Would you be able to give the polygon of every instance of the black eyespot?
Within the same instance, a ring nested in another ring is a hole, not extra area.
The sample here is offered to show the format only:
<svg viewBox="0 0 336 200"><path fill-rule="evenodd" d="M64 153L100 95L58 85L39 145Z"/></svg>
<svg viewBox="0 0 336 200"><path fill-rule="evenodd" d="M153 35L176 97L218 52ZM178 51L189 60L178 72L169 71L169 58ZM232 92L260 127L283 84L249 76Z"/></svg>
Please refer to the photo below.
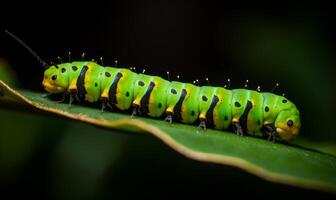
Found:
<svg viewBox="0 0 336 200"><path fill-rule="evenodd" d="M96 81L95 83L95 87L99 86L98 85Z"/></svg>
<svg viewBox="0 0 336 200"><path fill-rule="evenodd" d="M202 100L206 102L208 99L206 96L202 96Z"/></svg>
<svg viewBox="0 0 336 200"><path fill-rule="evenodd" d="M287 103L287 101L288 100L284 99L283 98L282 103Z"/></svg>
<svg viewBox="0 0 336 200"><path fill-rule="evenodd" d="M105 76L107 77L111 77L111 74L109 72L105 72Z"/></svg>
<svg viewBox="0 0 336 200"><path fill-rule="evenodd" d="M235 103L235 107L241 107L241 105L237 100Z"/></svg>
<svg viewBox="0 0 336 200"><path fill-rule="evenodd" d="M268 112L269 111L269 107L267 105L265 108L265 112Z"/></svg>
<svg viewBox="0 0 336 200"><path fill-rule="evenodd" d="M129 96L129 92L127 91L125 95L126 95L127 98Z"/></svg>
<svg viewBox="0 0 336 200"><path fill-rule="evenodd" d="M78 67L76 66L72 66L72 70L75 71L79 70L78 69Z"/></svg>
<svg viewBox="0 0 336 200"><path fill-rule="evenodd" d="M175 89L171 89L171 93L173 94L177 94L177 91Z"/></svg>
<svg viewBox="0 0 336 200"><path fill-rule="evenodd" d="M162 106L162 104L160 102L158 105L158 108L161 108Z"/></svg>
<svg viewBox="0 0 336 200"><path fill-rule="evenodd" d="M288 120L287 122L287 126L291 127L294 123L292 120Z"/></svg>
<svg viewBox="0 0 336 200"><path fill-rule="evenodd" d="M194 116L195 114L195 112L193 111L191 111L191 115Z"/></svg>
<svg viewBox="0 0 336 200"><path fill-rule="evenodd" d="M140 86L144 86L144 82L142 81L138 81L138 85Z"/></svg>
<svg viewBox="0 0 336 200"><path fill-rule="evenodd" d="M55 67L57 70L59 68L56 64Z"/></svg>
<svg viewBox="0 0 336 200"><path fill-rule="evenodd" d="M62 73L65 73L66 71L65 67L64 69L63 67L61 70Z"/></svg>
<svg viewBox="0 0 336 200"><path fill-rule="evenodd" d="M55 81L57 79L57 75L54 75L50 78Z"/></svg>

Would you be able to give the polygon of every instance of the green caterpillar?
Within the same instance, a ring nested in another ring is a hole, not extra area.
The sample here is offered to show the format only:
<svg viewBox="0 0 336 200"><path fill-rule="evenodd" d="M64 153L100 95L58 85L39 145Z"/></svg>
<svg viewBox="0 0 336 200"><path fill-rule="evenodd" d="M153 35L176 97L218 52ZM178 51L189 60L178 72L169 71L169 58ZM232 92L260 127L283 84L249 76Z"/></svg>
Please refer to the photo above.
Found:
<svg viewBox="0 0 336 200"><path fill-rule="evenodd" d="M76 98L90 102L94 102L101 101L103 110L108 106L114 106L121 110L129 110L133 108L133 114L144 113L152 117L160 117L166 114L166 120L170 122L173 120L188 124L192 124L199 120L201 128L209 127L221 130L228 129L231 125L239 136L246 134L252 135L260 131L269 136L268 139L274 142L276 138L284 140L289 140L295 138L299 133L301 125L299 112L295 105L284 97L270 93L243 89L237 89L229 90L223 87L197 86L193 84L174 81L169 81L157 76L152 76L134 72L128 69L112 67L103 67L94 62L70 62L49 66L42 60L25 44L14 35L7 31L5 32L25 46L46 68L42 84L47 92L53 94L57 93L70 94L70 105Z"/></svg>

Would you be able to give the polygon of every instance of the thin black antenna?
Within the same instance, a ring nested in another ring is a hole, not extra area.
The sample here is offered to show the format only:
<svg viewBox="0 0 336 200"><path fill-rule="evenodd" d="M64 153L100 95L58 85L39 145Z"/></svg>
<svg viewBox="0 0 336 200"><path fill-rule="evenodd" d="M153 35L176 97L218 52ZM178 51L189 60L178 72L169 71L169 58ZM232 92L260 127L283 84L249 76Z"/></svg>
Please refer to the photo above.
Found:
<svg viewBox="0 0 336 200"><path fill-rule="evenodd" d="M31 49L28 45L19 38L7 30L5 30L5 33L8 35L22 46L34 57L35 57L40 64L45 68L48 68L49 66L45 61L40 58L36 52Z"/></svg>

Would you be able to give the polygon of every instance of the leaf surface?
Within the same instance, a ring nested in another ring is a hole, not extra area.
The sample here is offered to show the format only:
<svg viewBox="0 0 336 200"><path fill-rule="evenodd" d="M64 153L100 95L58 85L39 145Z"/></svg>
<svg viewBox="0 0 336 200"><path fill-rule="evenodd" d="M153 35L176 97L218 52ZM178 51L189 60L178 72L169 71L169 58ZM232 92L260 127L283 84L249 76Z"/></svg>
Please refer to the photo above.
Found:
<svg viewBox="0 0 336 200"><path fill-rule="evenodd" d="M279 143L272 143L260 138L247 136L241 137L229 132L208 129L207 131L200 130L197 126L188 125L177 123L170 125L166 122L160 119L154 119L137 116L131 119L130 114L126 114L107 112L101 113L99 108L80 105L71 105L71 109L67 103L57 103L47 98L42 97L41 93L19 89L15 90L11 88L0 80L0 102L13 102L21 104L31 109L40 110L87 123L106 128L119 129L135 132L147 132L158 138L178 152L192 159L207 162L229 165L237 167L270 181L301 187L331 192L336 193L336 157L331 155L312 150Z"/></svg>

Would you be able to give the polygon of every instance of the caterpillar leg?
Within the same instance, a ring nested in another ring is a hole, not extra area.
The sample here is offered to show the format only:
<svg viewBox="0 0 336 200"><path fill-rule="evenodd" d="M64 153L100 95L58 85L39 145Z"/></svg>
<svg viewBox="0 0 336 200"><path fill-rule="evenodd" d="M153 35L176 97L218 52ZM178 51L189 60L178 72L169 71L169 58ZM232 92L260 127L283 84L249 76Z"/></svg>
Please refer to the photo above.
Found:
<svg viewBox="0 0 336 200"><path fill-rule="evenodd" d="M64 91L64 93L62 93L62 96L60 100L55 101L55 103L61 103L65 101L67 95ZM47 98L52 96L54 94L50 93L46 93L41 95L43 98Z"/></svg>
<svg viewBox="0 0 336 200"><path fill-rule="evenodd" d="M79 103L80 101L80 100L76 92L71 92L70 95L69 107L71 107L72 104L76 99Z"/></svg>
<svg viewBox="0 0 336 200"><path fill-rule="evenodd" d="M263 133L267 135L268 135L268 139L266 140L273 142L271 143L275 143L276 135L276 131L274 127L275 126L269 125L265 125L263 129Z"/></svg>
<svg viewBox="0 0 336 200"><path fill-rule="evenodd" d="M166 116L165 121L170 122L168 123L172 124L172 118L173 120L172 116L172 113L167 113L167 118Z"/></svg>
<svg viewBox="0 0 336 200"><path fill-rule="evenodd" d="M62 98L59 100L54 102L57 103L61 103L65 101L66 97L66 93L62 93ZM44 98L45 98L49 97L53 95L52 93L47 93L40 95Z"/></svg>
<svg viewBox="0 0 336 200"><path fill-rule="evenodd" d="M74 98L73 93L70 93L69 107L71 107L72 103L74 102Z"/></svg>
<svg viewBox="0 0 336 200"><path fill-rule="evenodd" d="M206 121L205 120L201 120L201 121L198 127L204 130L205 132L206 128Z"/></svg>
<svg viewBox="0 0 336 200"><path fill-rule="evenodd" d="M54 103L61 103L65 101L66 97L66 93L63 93L62 96L63 97L59 100Z"/></svg>
<svg viewBox="0 0 336 200"><path fill-rule="evenodd" d="M233 123L234 128L237 135L243 136L244 135L243 130L243 129L240 123Z"/></svg>
<svg viewBox="0 0 336 200"><path fill-rule="evenodd" d="M131 119L132 118L138 114L139 112L139 107L140 109L139 105L133 104L133 111L131 115Z"/></svg>
<svg viewBox="0 0 336 200"><path fill-rule="evenodd" d="M107 106L107 99L105 98L102 99L102 104L101 113L103 113Z"/></svg>

